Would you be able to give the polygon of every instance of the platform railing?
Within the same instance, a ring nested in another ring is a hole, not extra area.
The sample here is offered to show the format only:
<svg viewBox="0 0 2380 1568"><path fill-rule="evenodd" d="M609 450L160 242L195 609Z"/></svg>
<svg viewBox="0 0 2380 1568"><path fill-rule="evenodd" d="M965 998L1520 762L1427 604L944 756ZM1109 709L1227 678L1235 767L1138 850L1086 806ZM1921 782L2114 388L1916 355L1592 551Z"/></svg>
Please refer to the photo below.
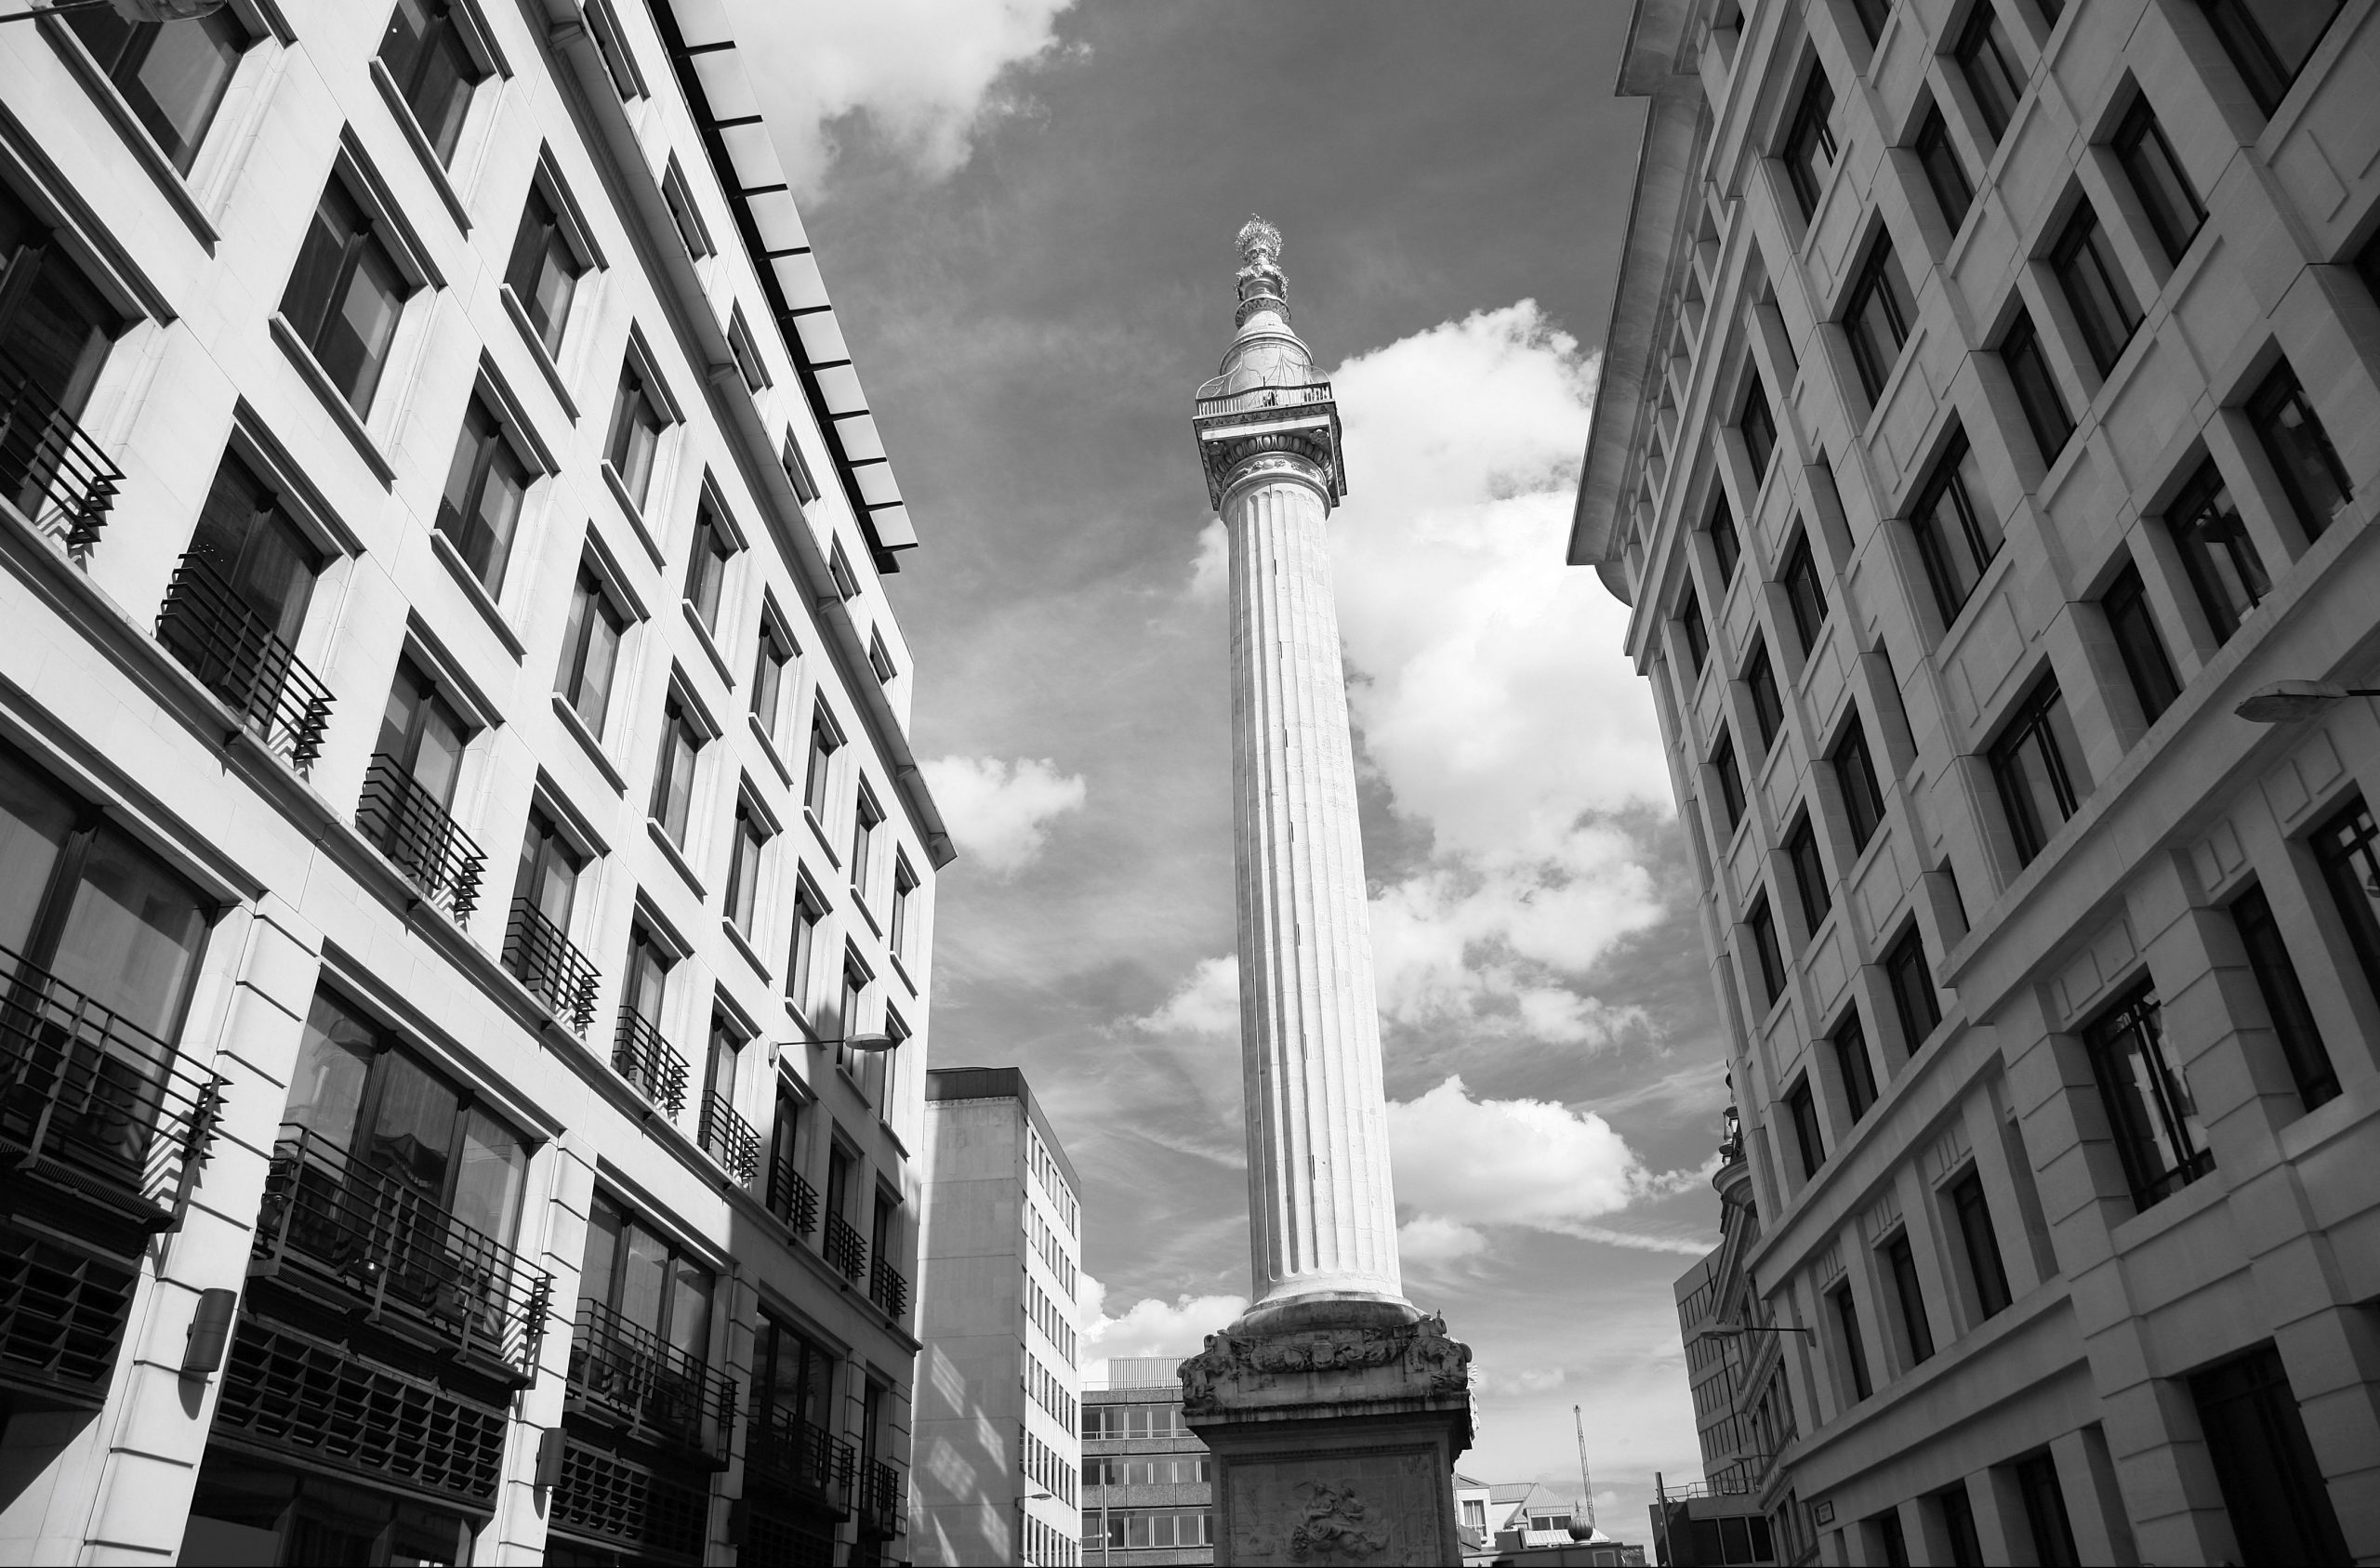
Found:
<svg viewBox="0 0 2380 1568"><path fill-rule="evenodd" d="M332 704L331 692L261 613L243 600L221 570L202 554L184 554L171 577L156 626L157 639L218 696L267 747L285 757L296 772L307 774L321 751Z"/></svg>
<svg viewBox="0 0 2380 1568"><path fill-rule="evenodd" d="M357 828L398 866L430 903L448 911L458 924L468 922L480 895L484 855L435 797L419 784L391 753L375 753L367 769L357 815Z"/></svg>
<svg viewBox="0 0 2380 1568"><path fill-rule="evenodd" d="M42 531L62 540L70 551L79 555L95 546L122 484L122 470L78 424L9 357L0 352L0 491Z"/></svg>

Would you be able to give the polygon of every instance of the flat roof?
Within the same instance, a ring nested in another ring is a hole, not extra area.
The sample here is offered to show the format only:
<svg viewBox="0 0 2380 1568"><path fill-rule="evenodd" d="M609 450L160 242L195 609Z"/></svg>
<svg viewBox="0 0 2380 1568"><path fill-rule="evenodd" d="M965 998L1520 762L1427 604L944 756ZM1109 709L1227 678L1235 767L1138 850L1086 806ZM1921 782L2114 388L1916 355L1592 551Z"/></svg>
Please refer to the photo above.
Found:
<svg viewBox="0 0 2380 1568"><path fill-rule="evenodd" d="M1023 1106L1029 1120L1063 1172L1069 1187L1085 1210L1091 1206L1087 1193L1063 1146L1038 1105L1021 1069L1012 1066L930 1068L925 1094L928 1103L992 1099L1017 1100Z"/></svg>

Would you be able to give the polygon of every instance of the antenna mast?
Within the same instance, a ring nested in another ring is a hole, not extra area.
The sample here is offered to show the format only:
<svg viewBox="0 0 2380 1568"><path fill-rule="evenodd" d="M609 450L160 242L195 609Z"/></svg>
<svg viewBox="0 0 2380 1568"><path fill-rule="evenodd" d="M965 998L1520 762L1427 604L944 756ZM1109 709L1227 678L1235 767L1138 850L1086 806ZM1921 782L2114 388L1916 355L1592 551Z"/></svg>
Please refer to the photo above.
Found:
<svg viewBox="0 0 2380 1568"><path fill-rule="evenodd" d="M1574 1404L1574 1424L1576 1428L1586 1521L1591 1532L1595 1528L1595 1507L1593 1498L1584 1440L1582 1416L1580 1405Z"/></svg>

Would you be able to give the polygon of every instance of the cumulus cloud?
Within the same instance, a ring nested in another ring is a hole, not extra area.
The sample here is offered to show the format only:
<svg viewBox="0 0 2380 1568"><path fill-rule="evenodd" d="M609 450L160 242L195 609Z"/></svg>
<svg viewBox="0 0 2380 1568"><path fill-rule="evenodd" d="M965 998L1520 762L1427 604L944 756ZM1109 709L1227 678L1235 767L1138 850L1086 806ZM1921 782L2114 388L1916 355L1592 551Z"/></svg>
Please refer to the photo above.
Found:
<svg viewBox="0 0 2380 1568"><path fill-rule="evenodd" d="M798 195L816 196L837 152L837 126L858 115L917 171L932 178L946 176L965 164L978 131L988 123L1030 110L1016 78L1065 54L1056 38L1055 21L1074 0L866 0L866 4L792 5L738 0L738 36L770 69L755 86L767 99L781 157Z"/></svg>
<svg viewBox="0 0 2380 1568"><path fill-rule="evenodd" d="M1236 955L1201 959L1186 981L1155 1012L1134 1021L1134 1027L1149 1034L1236 1034L1239 1022L1238 968Z"/></svg>
<svg viewBox="0 0 2380 1568"><path fill-rule="evenodd" d="M925 762L922 771L963 857L998 876L1012 875L1034 860L1044 847L1052 819L1083 807L1088 788L1082 776L1061 774L1051 760L1024 758L1011 763L993 758L949 757Z"/></svg>
<svg viewBox="0 0 2380 1568"><path fill-rule="evenodd" d="M1421 1215L1398 1227L1398 1251L1401 1261L1409 1265L1443 1264L1472 1257L1485 1250L1488 1239L1475 1228L1432 1215Z"/></svg>
<svg viewBox="0 0 2380 1568"><path fill-rule="evenodd" d="M1213 600L1221 598L1228 584L1228 542L1226 531L1220 520L1211 520L1201 529L1188 592L1193 600Z"/></svg>
<svg viewBox="0 0 2380 1568"><path fill-rule="evenodd" d="M1179 1295L1171 1304L1157 1297L1142 1298L1120 1315L1111 1316L1106 1312L1106 1286L1086 1274L1081 1281L1081 1321L1089 1325L1082 1336L1087 1380L1097 1381L1105 1378L1108 1360L1120 1357L1186 1357L1201 1349L1205 1337L1227 1325L1248 1309L1248 1298L1235 1295Z"/></svg>

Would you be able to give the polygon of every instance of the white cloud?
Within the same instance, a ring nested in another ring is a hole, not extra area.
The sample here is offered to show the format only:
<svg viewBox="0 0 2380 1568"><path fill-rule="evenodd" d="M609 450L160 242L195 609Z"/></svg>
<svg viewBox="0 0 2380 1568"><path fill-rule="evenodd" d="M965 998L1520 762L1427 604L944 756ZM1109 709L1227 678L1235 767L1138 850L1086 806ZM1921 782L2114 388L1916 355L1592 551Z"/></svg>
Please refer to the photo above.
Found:
<svg viewBox="0 0 2380 1568"><path fill-rule="evenodd" d="M998 876L1012 875L1031 862L1042 850L1052 818L1082 808L1088 789L1080 775L1062 775L1051 760L1025 758L1008 763L994 758L949 757L925 762L921 769L962 855Z"/></svg>
<svg viewBox="0 0 2380 1568"><path fill-rule="evenodd" d="M1238 969L1236 955L1202 959L1181 987L1156 1011L1133 1021L1134 1027L1149 1034L1236 1034L1239 1025Z"/></svg>
<svg viewBox="0 0 2380 1568"><path fill-rule="evenodd" d="M1219 519L1210 520L1199 532L1198 547L1188 591L1194 600L1207 601L1221 599L1228 584L1228 539L1225 528Z"/></svg>
<svg viewBox="0 0 2380 1568"><path fill-rule="evenodd" d="M1421 1215L1402 1224L1398 1230L1398 1252L1402 1263L1426 1265L1456 1261L1481 1253L1487 1247L1487 1238L1473 1227L1430 1215Z"/></svg>
<svg viewBox="0 0 2380 1568"><path fill-rule="evenodd" d="M964 165L978 131L988 122L1030 110L1015 83L1016 74L1054 60L1062 52L1053 25L1074 0L867 0L864 3L787 5L779 0L738 0L738 37L768 69L755 86L765 96L781 158L799 196L817 195L837 152L836 122L859 114L922 176L939 178Z"/></svg>
<svg viewBox="0 0 2380 1568"><path fill-rule="evenodd" d="M1118 1357L1187 1357L1202 1349L1205 1336L1221 1330L1247 1310L1248 1298L1235 1295L1181 1295L1170 1304L1154 1296L1138 1301L1119 1316L1109 1316L1105 1310L1106 1289L1101 1282L1086 1274L1081 1280L1081 1319L1089 1325L1083 1336L1086 1380L1096 1382L1106 1377L1106 1361Z"/></svg>

